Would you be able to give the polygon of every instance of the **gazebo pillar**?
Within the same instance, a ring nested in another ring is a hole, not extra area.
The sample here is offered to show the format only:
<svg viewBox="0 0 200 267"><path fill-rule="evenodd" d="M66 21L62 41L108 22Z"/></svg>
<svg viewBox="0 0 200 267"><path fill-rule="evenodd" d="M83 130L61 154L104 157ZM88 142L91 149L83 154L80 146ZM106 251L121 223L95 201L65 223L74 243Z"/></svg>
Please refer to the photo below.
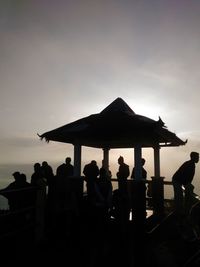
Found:
<svg viewBox="0 0 200 267"><path fill-rule="evenodd" d="M138 145L134 147L134 154L135 174L135 179L132 180L132 186L131 203L133 223L137 224L137 230L141 229L143 232L144 228L143 230L145 224L146 214L146 189L145 182L142 178L142 166L141 162L142 152L142 146Z"/></svg>
<svg viewBox="0 0 200 267"><path fill-rule="evenodd" d="M163 181L164 177L161 177L160 174L160 146L158 145L153 148L154 150L154 175L152 178L152 197L154 213L155 213L160 216L161 215L163 214L164 210L164 185Z"/></svg>
<svg viewBox="0 0 200 267"><path fill-rule="evenodd" d="M142 176L141 158L142 156L142 150L141 146L136 146L134 149L134 162L135 170L134 168L135 174L135 178L136 180L140 180Z"/></svg>
<svg viewBox="0 0 200 267"><path fill-rule="evenodd" d="M156 177L160 177L160 147L158 146L156 147L154 147L154 176Z"/></svg>
<svg viewBox="0 0 200 267"><path fill-rule="evenodd" d="M106 170L107 172L109 169L109 148L103 148L103 163L104 167Z"/></svg>
<svg viewBox="0 0 200 267"><path fill-rule="evenodd" d="M79 144L75 144L74 147L74 176L79 177L81 176L81 145Z"/></svg>
<svg viewBox="0 0 200 267"><path fill-rule="evenodd" d="M84 181L81 176L81 150L82 146L81 145L77 143L78 144L74 144L74 177L71 178L71 185L73 189L73 195L76 199L75 203L72 204L75 204L78 213L81 208L82 204Z"/></svg>

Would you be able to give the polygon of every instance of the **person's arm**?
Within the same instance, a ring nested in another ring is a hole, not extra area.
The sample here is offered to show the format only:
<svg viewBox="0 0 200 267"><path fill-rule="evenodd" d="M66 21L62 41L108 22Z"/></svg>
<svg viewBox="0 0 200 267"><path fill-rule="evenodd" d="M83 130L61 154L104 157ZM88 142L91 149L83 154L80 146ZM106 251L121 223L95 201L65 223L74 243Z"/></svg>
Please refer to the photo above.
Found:
<svg viewBox="0 0 200 267"><path fill-rule="evenodd" d="M131 178L133 179L134 177L134 167L132 170Z"/></svg>

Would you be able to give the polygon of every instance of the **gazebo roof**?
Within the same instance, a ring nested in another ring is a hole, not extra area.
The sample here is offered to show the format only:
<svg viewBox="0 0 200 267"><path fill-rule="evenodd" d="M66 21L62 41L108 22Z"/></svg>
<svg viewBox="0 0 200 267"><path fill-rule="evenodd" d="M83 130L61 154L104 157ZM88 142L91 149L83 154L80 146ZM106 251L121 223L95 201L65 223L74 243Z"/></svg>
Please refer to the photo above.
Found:
<svg viewBox="0 0 200 267"><path fill-rule="evenodd" d="M93 114L50 131L46 132L38 136L42 139L44 138L47 142L54 141L81 145L98 148L132 148L139 144L142 147L167 146L176 146L185 145L187 141L183 141L165 127L163 122L160 118L156 121L147 117L135 113L127 104L123 99L117 97L114 101L98 114Z"/></svg>

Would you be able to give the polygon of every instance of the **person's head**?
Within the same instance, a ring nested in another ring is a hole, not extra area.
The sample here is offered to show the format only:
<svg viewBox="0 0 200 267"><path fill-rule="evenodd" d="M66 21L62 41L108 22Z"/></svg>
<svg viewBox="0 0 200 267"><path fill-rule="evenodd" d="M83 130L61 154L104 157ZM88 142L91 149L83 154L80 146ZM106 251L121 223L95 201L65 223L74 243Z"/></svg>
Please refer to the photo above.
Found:
<svg viewBox="0 0 200 267"><path fill-rule="evenodd" d="M39 172L41 169L41 164L38 162L37 161L34 165L34 170L35 172Z"/></svg>
<svg viewBox="0 0 200 267"><path fill-rule="evenodd" d="M19 180L20 176L20 172L17 171L12 174L15 180Z"/></svg>
<svg viewBox="0 0 200 267"><path fill-rule="evenodd" d="M119 166L120 165L124 163L124 159L121 155L118 159Z"/></svg>
<svg viewBox="0 0 200 267"><path fill-rule="evenodd" d="M190 155L191 160L196 163L199 161L199 153L197 152L191 152Z"/></svg>
<svg viewBox="0 0 200 267"><path fill-rule="evenodd" d="M71 158L70 157L66 157L65 162L66 164L70 164L71 162Z"/></svg>
<svg viewBox="0 0 200 267"><path fill-rule="evenodd" d="M97 164L96 160L92 160L91 163L93 165L97 165Z"/></svg>
<svg viewBox="0 0 200 267"><path fill-rule="evenodd" d="M47 161L43 161L42 163L42 167L44 167L48 166L48 165Z"/></svg>

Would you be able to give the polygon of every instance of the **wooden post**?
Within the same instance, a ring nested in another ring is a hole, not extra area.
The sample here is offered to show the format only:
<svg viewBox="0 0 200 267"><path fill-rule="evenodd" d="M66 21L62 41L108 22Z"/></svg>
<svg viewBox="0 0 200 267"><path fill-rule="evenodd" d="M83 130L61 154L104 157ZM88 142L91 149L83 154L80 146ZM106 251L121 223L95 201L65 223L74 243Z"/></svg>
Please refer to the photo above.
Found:
<svg viewBox="0 0 200 267"><path fill-rule="evenodd" d="M152 201L154 214L159 215L157 216L162 216L164 212L164 181L163 183L164 177L151 177L152 179Z"/></svg>
<svg viewBox="0 0 200 267"><path fill-rule="evenodd" d="M103 159L104 167L106 170L107 172L109 169L109 149L107 148L103 148Z"/></svg>
<svg viewBox="0 0 200 267"><path fill-rule="evenodd" d="M154 147L154 175L152 178L152 200L154 212L156 214L159 216L162 216L164 211L164 182L163 184L164 177L161 177L160 174L160 149L159 145Z"/></svg>
<svg viewBox="0 0 200 267"><path fill-rule="evenodd" d="M75 144L74 147L74 176L79 176L77 177L81 176L81 145L77 144Z"/></svg>

